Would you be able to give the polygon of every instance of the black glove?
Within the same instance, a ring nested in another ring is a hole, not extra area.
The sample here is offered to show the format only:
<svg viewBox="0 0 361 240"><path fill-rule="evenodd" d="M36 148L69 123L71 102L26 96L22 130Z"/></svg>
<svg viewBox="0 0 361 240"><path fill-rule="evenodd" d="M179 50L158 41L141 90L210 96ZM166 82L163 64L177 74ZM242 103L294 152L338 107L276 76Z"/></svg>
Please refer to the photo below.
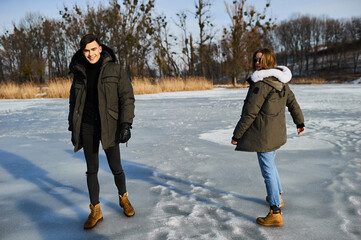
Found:
<svg viewBox="0 0 361 240"><path fill-rule="evenodd" d="M119 141L120 143L124 143L128 142L128 141L131 137L131 133L130 129L132 128L130 123L123 123L121 124L120 135Z"/></svg>
<svg viewBox="0 0 361 240"><path fill-rule="evenodd" d="M241 139L238 138L235 138L233 135L232 140L237 142Z"/></svg>

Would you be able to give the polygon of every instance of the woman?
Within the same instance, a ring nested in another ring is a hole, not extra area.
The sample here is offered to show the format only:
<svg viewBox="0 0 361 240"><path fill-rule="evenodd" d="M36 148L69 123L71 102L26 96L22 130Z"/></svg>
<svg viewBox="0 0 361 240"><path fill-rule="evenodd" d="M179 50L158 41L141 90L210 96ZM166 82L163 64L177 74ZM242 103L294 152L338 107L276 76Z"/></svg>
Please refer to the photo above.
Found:
<svg viewBox="0 0 361 240"><path fill-rule="evenodd" d="M266 186L267 194L266 200L270 206L270 213L265 217L261 217L257 218L257 223L266 226L275 226L280 227L284 225L281 213L281 208L284 204L281 198L282 189L277 169L274 161L277 149L286 143L286 130L285 107L287 107L297 127L298 134L302 134L305 130L303 114L294 96L287 83L291 80L292 75L289 69L283 66L277 66L276 59L274 52L267 48L255 51L253 58L253 73L248 81L250 85L243 107L241 117L233 133L231 144L237 145L236 150L240 151L257 152L260 169Z"/></svg>

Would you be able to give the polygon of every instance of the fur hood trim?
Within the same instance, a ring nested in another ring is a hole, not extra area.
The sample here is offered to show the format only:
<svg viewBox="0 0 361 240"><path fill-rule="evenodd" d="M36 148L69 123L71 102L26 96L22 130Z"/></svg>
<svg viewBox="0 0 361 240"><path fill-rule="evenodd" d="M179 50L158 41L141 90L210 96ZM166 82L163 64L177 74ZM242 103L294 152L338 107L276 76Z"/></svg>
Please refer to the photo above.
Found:
<svg viewBox="0 0 361 240"><path fill-rule="evenodd" d="M277 78L280 82L285 83L289 82L292 78L292 74L290 70L290 69L285 66L277 66L276 68L272 69L267 69L255 71L251 76L251 80L254 82L262 81L265 78L269 77L273 77Z"/></svg>

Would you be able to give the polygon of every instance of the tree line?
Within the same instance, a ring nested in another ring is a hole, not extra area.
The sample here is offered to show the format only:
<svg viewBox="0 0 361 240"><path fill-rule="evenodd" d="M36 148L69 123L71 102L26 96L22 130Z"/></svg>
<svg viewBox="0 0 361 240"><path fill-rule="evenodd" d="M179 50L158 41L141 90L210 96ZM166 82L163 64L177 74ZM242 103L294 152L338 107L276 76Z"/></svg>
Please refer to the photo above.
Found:
<svg viewBox="0 0 361 240"><path fill-rule="evenodd" d="M154 79L177 76L185 79L190 76L200 76L217 81L227 79L236 84L237 80L242 79L251 71L253 52L263 45L277 49L279 62L289 66L300 75L313 74L316 70L341 67L350 60L350 53L354 60L352 64L355 74L359 63L361 32L361 18L342 20L301 16L282 22L277 26L274 20L266 15L271 3L267 2L262 10L258 11L245 0L235 0L230 3L225 2L226 13L229 17L229 25L223 28L221 36L216 34L217 29L212 20L212 0L195 0L192 10L178 12L172 20L177 29L170 29L170 22L165 16L155 13L155 0L110 0L106 6L101 4L97 6L87 5L86 9L78 6L64 7L60 12L61 19L50 19L34 13L27 14L19 24L14 24L12 31L7 31L0 36L0 81L28 82L43 83L51 79L68 77L68 66L72 55L78 50L80 38L87 33L92 33L98 36L101 42L114 50L120 63L129 73L131 77L142 77ZM192 33L188 28L189 21L197 21L198 34Z"/></svg>
<svg viewBox="0 0 361 240"><path fill-rule="evenodd" d="M286 21L282 21L277 27L274 32L277 46L279 47L278 59L280 63L291 67L294 73L298 75L312 75L318 72L333 71L340 71L344 73L360 73L359 66L361 62L361 17L354 17L342 20L329 18L320 18L305 16L297 16L299 17Z"/></svg>

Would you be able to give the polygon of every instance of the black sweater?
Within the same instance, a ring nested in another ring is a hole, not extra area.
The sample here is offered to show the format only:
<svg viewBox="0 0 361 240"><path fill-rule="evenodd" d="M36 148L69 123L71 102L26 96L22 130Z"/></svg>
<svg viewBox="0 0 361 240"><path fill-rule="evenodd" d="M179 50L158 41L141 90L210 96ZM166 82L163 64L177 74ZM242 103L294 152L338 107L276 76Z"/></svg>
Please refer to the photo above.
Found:
<svg viewBox="0 0 361 240"><path fill-rule="evenodd" d="M86 65L87 87L87 91L86 100L84 108L83 117L82 122L90 124L94 124L98 123L99 119L98 92L98 81L101 68L102 64L102 59L100 59L97 63L93 64L87 63Z"/></svg>

